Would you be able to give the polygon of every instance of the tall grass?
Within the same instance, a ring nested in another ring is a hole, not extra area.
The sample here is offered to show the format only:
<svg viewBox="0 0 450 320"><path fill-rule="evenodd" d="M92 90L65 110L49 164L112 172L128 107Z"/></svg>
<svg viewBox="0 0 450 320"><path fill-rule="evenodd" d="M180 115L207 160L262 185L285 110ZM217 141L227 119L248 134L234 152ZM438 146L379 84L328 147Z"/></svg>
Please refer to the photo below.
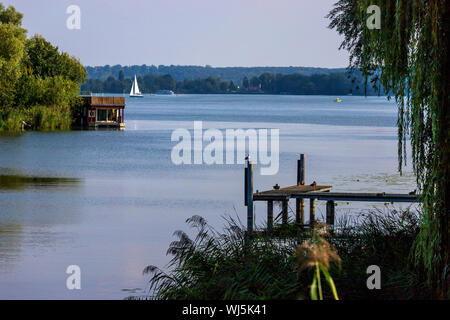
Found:
<svg viewBox="0 0 450 320"><path fill-rule="evenodd" d="M337 291L340 299L424 299L431 297L429 289L425 284L423 275L409 263L411 245L419 230L419 214L410 210L389 209L385 211L371 211L360 215L355 219L341 219L336 226L334 234L326 237L326 248L307 261L299 254L315 239L312 230L299 231L296 227L290 237L285 229L282 237L260 233L251 243L246 242L245 229L239 222L231 218L226 218L226 225L222 232L218 232L199 216L195 216L187 220L188 225L196 230L196 235L192 239L182 231L174 232L178 240L171 243L167 252L172 258L165 270L150 265L144 269L144 274L150 274L149 293L157 299L176 299L180 300L203 299L207 300L264 299L305 299L317 297L317 285L322 278L329 286L320 289L320 297L324 299L337 298ZM382 290L368 290L366 283L369 276L366 271L371 264L381 267ZM302 265L312 265L319 261L325 268L303 268ZM328 259L342 262L339 264L329 264ZM311 279L315 279L316 288L311 288ZM326 258L322 255L326 250Z"/></svg>
<svg viewBox="0 0 450 320"><path fill-rule="evenodd" d="M322 285L322 274L331 291L334 299L339 300L337 290L333 279L330 274L329 269L331 265L330 261L333 262L340 266L341 264L341 260L337 253L335 248L327 241L326 237L329 237L330 231L326 224L316 223L313 229L311 238L298 245L295 254L298 260L297 263L300 271L307 269L314 269L313 280L310 290L310 295L312 300L324 300Z"/></svg>
<svg viewBox="0 0 450 320"><path fill-rule="evenodd" d="M72 123L72 115L70 107L64 106L34 106L29 108L10 108L1 111L2 120L2 124L0 128L0 131L11 132L17 132L21 130L23 120L26 124L25 129L48 131L59 130L70 130Z"/></svg>
<svg viewBox="0 0 450 320"><path fill-rule="evenodd" d="M227 226L221 234L208 225L204 219L197 215L187 220L188 224L198 231L194 239L190 239L187 234L181 231L174 232L179 239L171 243L168 252L173 258L168 266L169 272L167 273L155 266L147 266L143 273L152 275L149 290L159 299L223 299L227 300L246 299L283 299L296 298L299 284L297 280L296 270L292 268L295 259L290 247L274 245L270 240L264 241L253 241L250 245L246 244L244 231L243 227L231 218L227 220Z"/></svg>
<svg viewBox="0 0 450 320"><path fill-rule="evenodd" d="M341 289L341 293L349 299L428 299L432 297L431 288L426 285L423 271L415 268L411 263L412 245L419 232L421 212L410 210L400 210L393 208L387 208L383 210L373 210L361 214L354 219L343 219L339 222L337 235L330 240L337 250L342 261L342 271L336 279L336 285ZM381 290L368 290L366 284L368 276L366 268L371 265L378 265L381 271L382 286Z"/></svg>

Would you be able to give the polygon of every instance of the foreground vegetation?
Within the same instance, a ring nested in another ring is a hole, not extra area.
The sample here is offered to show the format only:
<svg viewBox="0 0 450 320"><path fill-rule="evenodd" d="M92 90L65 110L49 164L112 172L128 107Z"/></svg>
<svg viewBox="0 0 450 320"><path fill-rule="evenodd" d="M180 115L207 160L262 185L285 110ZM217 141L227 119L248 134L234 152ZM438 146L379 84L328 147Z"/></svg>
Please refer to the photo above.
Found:
<svg viewBox="0 0 450 320"><path fill-rule="evenodd" d="M408 210L402 211L392 209L384 212L374 211L359 216L355 219L344 219L339 222L333 235L327 233L324 225L319 225L313 230L305 230L294 225L278 226L270 236L260 231L251 242L246 241L244 228L239 222L230 218L226 219L227 224L222 232L218 232L199 216L192 217L186 221L196 231L195 237L191 238L185 232L179 231L174 233L179 239L171 243L168 252L173 258L165 271L155 266L147 266L143 273L151 275L149 293L157 299L176 299L180 300L203 299L209 300L248 299L304 299L319 298L311 292L314 287L313 278L320 279L322 283L320 293L324 299L336 299L338 294L340 299L428 299L432 297L430 289L426 284L424 274L410 263L411 244L419 232L419 213ZM378 265L381 270L381 290L369 290L366 283L368 278L367 268L372 265ZM332 286L325 285L331 277L336 289L336 296L333 292ZM317 278L317 270L313 267L320 264L323 266L321 275Z"/></svg>
<svg viewBox="0 0 450 320"><path fill-rule="evenodd" d="M11 6L6 8L0 2L0 127L0 131L19 131L25 121L24 127L39 130L64 130L69 129L72 121L71 107L79 106L79 85L86 80L86 70L78 60L64 52L59 52L58 48L54 46L39 35L27 38L27 31L22 28L22 14L18 12Z"/></svg>

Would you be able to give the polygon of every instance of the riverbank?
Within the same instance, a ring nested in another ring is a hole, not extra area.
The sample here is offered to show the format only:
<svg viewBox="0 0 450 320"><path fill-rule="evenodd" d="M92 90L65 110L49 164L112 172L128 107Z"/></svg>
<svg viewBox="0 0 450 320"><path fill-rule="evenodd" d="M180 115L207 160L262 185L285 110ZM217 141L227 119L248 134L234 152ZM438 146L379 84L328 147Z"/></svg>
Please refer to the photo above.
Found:
<svg viewBox="0 0 450 320"><path fill-rule="evenodd" d="M28 108L3 108L0 112L0 132L18 132L24 129L28 129L42 131L65 130L70 130L73 120L71 108L67 106L35 106Z"/></svg>

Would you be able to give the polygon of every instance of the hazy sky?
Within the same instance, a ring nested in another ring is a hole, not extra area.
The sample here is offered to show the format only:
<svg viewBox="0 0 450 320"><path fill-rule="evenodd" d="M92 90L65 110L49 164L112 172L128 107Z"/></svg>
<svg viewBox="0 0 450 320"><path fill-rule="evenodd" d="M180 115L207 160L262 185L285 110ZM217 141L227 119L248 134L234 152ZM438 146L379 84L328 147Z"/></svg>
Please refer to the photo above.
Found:
<svg viewBox="0 0 450 320"><path fill-rule="evenodd" d="M141 64L236 66L291 66L347 67L348 54L344 51L337 51L341 40L335 31L327 29L328 21L325 16L337 0L68 0L0 0L5 5L13 5L24 14L24 27L32 34L39 33L63 50L80 58L85 65L120 64L124 65ZM65 24L69 16L66 12L68 5L78 5L81 10L81 30L69 30Z"/></svg>

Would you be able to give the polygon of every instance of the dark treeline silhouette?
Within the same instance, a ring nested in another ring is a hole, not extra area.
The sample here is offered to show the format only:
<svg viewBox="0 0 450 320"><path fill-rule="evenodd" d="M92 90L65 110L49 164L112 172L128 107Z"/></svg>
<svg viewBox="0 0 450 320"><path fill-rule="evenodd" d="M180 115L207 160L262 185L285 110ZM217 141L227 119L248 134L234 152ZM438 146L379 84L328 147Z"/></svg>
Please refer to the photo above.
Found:
<svg viewBox="0 0 450 320"><path fill-rule="evenodd" d="M177 93L184 94L211 94L244 93L285 94L310 95L345 95L349 94L360 95L364 95L365 93L363 88L361 75L357 72L353 73L351 76L345 72L328 74L316 74L308 76L299 74L292 74L288 75L264 73L257 77L255 76L251 78L245 77L241 83L221 79L217 77L209 77L201 79L177 81L170 75L155 76L150 74L138 77L139 87L143 93L153 93L159 90L171 90ZM131 78L126 78L122 69L117 78L110 76L105 80L97 79L89 79L80 87L84 91L89 91L97 93L129 93L132 82ZM377 91L368 86L366 95L378 95Z"/></svg>
<svg viewBox="0 0 450 320"><path fill-rule="evenodd" d="M137 65L130 66L114 65L115 66L105 65L106 66L86 67L88 79L99 79L106 80L111 76L116 77L123 70L125 78L133 78L135 75L143 77L147 75L152 75L157 77L169 74L177 81L182 81L185 79L195 80L193 79L205 79L209 77L218 78L236 83L241 83L245 76L249 78L259 77L262 73L280 74L286 75L289 74L300 74L304 75L323 74L330 74L338 72L346 72L343 68L330 69L326 68L304 67L222 67L200 66L186 66L172 65L168 66L162 65L157 66Z"/></svg>

